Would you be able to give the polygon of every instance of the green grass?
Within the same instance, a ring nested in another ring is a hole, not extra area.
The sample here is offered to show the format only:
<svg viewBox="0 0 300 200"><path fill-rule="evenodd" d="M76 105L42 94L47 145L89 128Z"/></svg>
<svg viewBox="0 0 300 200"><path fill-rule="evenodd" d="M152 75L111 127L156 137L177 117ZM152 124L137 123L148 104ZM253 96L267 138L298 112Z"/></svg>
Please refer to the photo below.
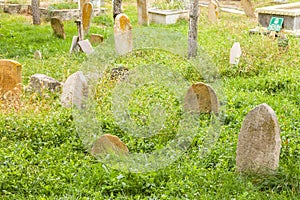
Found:
<svg viewBox="0 0 300 200"><path fill-rule="evenodd" d="M249 35L248 30L258 23L243 16L222 13L218 23L212 24L207 21L207 11L202 9L199 25L199 43L219 70L223 84L221 102L226 108L221 116L222 124L219 138L209 154L200 157L199 148L203 143L201 128L190 147L178 160L165 168L153 172L141 173L134 173L119 171L99 162L88 153L81 138L77 135L75 120L71 109L64 108L60 105L59 94L41 97L37 94L24 93L22 98L23 108L18 112L3 112L0 117L0 198L5 199L298 199L300 191L300 127L299 90L300 69L299 71L300 53L299 39L289 36L290 48L285 53L278 50L277 42L263 35ZM72 36L77 34L76 27L73 21L65 22L66 40L62 40L54 36L49 23L44 23L40 26L32 26L30 18L16 15L8 15L0 12L0 59L14 59L23 64L22 75L24 85L28 84L30 76L36 73L43 73L63 82L71 74L81 69L88 58L82 54L69 54ZM273 108L277 115L281 130L282 147L280 157L280 166L277 174L266 176L258 176L254 175L242 176L235 172L235 154L238 134L244 117L253 108L260 103L267 103ZM111 93L116 83L104 77L98 86L97 106L98 112L97 119L104 133L118 135L127 145L131 152L146 152L162 148L168 140L173 138L180 112L171 107L168 121L174 121L161 134L151 138L135 138L120 129L113 118L110 107ZM192 83L202 80L202 76L190 69L183 58L164 52L144 53L142 58L137 51L136 54L113 62L113 66L121 64L133 70L137 65L155 63L172 68L180 73ZM109 14L95 18L90 32L102 34L106 39L112 36L114 23ZM163 97L163 105L176 104L170 96L162 96L166 93L165 88L153 88L149 87L135 93L142 106L147 107L146 97L154 91L159 91L151 104ZM238 66L229 66L229 50L234 42L240 42L243 54ZM180 20L177 24L166 26L151 24L152 28L164 28L187 35L188 23ZM124 9L130 18L134 29L138 28L135 3L125 2ZM145 125L138 115L147 115L149 110L141 108L136 101L132 101L136 122ZM36 50L41 50L44 60L35 60L33 55ZM203 130L208 119L202 119Z"/></svg>

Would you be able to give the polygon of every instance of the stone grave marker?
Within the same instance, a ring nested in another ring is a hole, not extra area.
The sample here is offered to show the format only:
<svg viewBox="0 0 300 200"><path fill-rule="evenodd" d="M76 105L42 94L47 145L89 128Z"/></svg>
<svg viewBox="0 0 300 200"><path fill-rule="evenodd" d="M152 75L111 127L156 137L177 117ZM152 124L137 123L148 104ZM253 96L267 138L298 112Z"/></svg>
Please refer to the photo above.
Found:
<svg viewBox="0 0 300 200"><path fill-rule="evenodd" d="M78 44L77 46L79 40L79 36L73 36L72 43L70 49L70 53L72 53L74 51L78 52L79 50Z"/></svg>
<svg viewBox="0 0 300 200"><path fill-rule="evenodd" d="M89 31L90 27L91 20L92 18L93 7L92 3L88 2L83 5L82 14L82 24L84 35L87 35Z"/></svg>
<svg viewBox="0 0 300 200"><path fill-rule="evenodd" d="M43 74L35 74L30 77L30 81L29 86L32 91L41 93L44 90L48 90L52 92L57 91L61 88L62 85L63 84L53 78Z"/></svg>
<svg viewBox="0 0 300 200"><path fill-rule="evenodd" d="M114 32L115 46L117 54L122 55L132 51L134 49L133 48L132 27L130 23L130 21L127 15L123 14L118 14L115 19Z"/></svg>
<svg viewBox="0 0 300 200"><path fill-rule="evenodd" d="M129 151L126 145L116 136L109 134L104 134L95 141L91 150L91 154L94 156L104 156L108 154L113 154L121 156L127 155L129 152Z"/></svg>
<svg viewBox="0 0 300 200"><path fill-rule="evenodd" d="M91 1L89 0L79 0L78 3L79 8L81 13L82 13L84 6L85 3L89 3Z"/></svg>
<svg viewBox="0 0 300 200"><path fill-rule="evenodd" d="M91 34L90 36L90 40L89 40L91 44L95 44L94 45L102 43L104 38L103 35L97 34Z"/></svg>
<svg viewBox="0 0 300 200"><path fill-rule="evenodd" d="M147 6L147 0L137 0L137 4L138 18L138 24L141 25L149 25L148 9Z"/></svg>
<svg viewBox="0 0 300 200"><path fill-rule="evenodd" d="M60 38L65 39L66 37L64 29L64 27L63 23L61 19L57 17L52 17L51 20L51 26L53 30L55 35Z"/></svg>
<svg viewBox="0 0 300 200"><path fill-rule="evenodd" d="M4 98L10 101L19 101L22 87L21 86L22 81L21 77L22 73L22 68L21 64L16 61L12 60L5 59L1 59L0 62L0 99Z"/></svg>
<svg viewBox="0 0 300 200"><path fill-rule="evenodd" d="M216 22L218 20L219 12L219 2L216 0L211 0L208 5L208 17L209 21L214 22Z"/></svg>
<svg viewBox="0 0 300 200"><path fill-rule="evenodd" d="M42 55L40 51L38 50L34 52L34 58L38 60L41 60L42 59Z"/></svg>
<svg viewBox="0 0 300 200"><path fill-rule="evenodd" d="M85 77L81 71L78 71L67 78L67 79L63 86L61 97L61 102L64 107L71 107L74 105L78 108L82 108L83 106L84 100L87 99L88 95L88 85L86 77Z"/></svg>
<svg viewBox="0 0 300 200"><path fill-rule="evenodd" d="M239 43L237 42L235 42L230 50L230 64L237 65L239 62L240 57L242 54L241 48Z"/></svg>
<svg viewBox="0 0 300 200"><path fill-rule="evenodd" d="M256 18L256 17L253 6L251 0L241 0L241 4L243 8L245 13L248 17L255 18Z"/></svg>
<svg viewBox="0 0 300 200"><path fill-rule="evenodd" d="M215 92L210 86L200 82L194 84L190 87L189 88L186 95L184 99L184 110L186 111L190 111L198 113L213 113L217 115L219 114L219 104L217 96Z"/></svg>
<svg viewBox="0 0 300 200"><path fill-rule="evenodd" d="M92 46L89 41L90 40L81 40L83 41L79 41L78 44L80 48L82 51L83 52L87 54L90 54L94 52L94 50Z"/></svg>
<svg viewBox="0 0 300 200"><path fill-rule="evenodd" d="M278 168L279 164L279 159L281 144L280 133L280 129L277 118L274 111L271 107L264 103L258 106L249 112L246 116L243 122L238 138L238 142L236 154L236 159L237 171L243 173L272 173Z"/></svg>

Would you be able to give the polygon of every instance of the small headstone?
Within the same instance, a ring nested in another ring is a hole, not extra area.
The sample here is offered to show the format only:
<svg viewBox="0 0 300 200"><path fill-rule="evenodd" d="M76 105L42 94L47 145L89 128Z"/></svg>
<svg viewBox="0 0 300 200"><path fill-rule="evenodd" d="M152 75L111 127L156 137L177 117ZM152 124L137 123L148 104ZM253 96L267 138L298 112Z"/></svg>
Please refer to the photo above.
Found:
<svg viewBox="0 0 300 200"><path fill-rule="evenodd" d="M91 154L94 156L104 156L108 154L112 154L122 156L126 155L130 152L129 151L126 145L116 136L108 134L104 134L95 141L91 150Z"/></svg>
<svg viewBox="0 0 300 200"><path fill-rule="evenodd" d="M37 50L37 51L34 52L34 58L38 60L41 60L42 58L42 56L41 52Z"/></svg>
<svg viewBox="0 0 300 200"><path fill-rule="evenodd" d="M208 17L209 21L214 22L216 22L218 20L219 12L219 2L216 0L210 0L208 7Z"/></svg>
<svg viewBox="0 0 300 200"><path fill-rule="evenodd" d="M102 43L104 38L103 37L102 35L98 34L91 34L90 37L90 43L95 45L98 44Z"/></svg>
<svg viewBox="0 0 300 200"><path fill-rule="evenodd" d="M249 112L245 118L242 125L238 138L238 142L236 156L236 163L238 172L247 173L272 173L278 168L279 164L279 159L281 144L280 133L280 129L277 118L275 113L271 107L264 103L258 106Z"/></svg>
<svg viewBox="0 0 300 200"><path fill-rule="evenodd" d="M53 78L43 74L35 74L30 77L30 82L29 86L34 92L38 92L40 93L44 90L48 90L52 92L57 91L61 88L62 85L63 84Z"/></svg>
<svg viewBox="0 0 300 200"><path fill-rule="evenodd" d="M243 8L245 13L248 17L255 18L256 18L256 17L253 6L251 0L241 0L241 4Z"/></svg>
<svg viewBox="0 0 300 200"><path fill-rule="evenodd" d="M117 54L122 55L132 51L134 49L133 48L132 27L130 23L130 21L127 15L123 14L118 14L115 19L114 32L115 46Z"/></svg>
<svg viewBox="0 0 300 200"><path fill-rule="evenodd" d="M57 17L52 17L51 20L51 26L54 32L54 33L57 37L65 39L66 37L64 29L64 27L63 23L61 19Z"/></svg>
<svg viewBox="0 0 300 200"><path fill-rule="evenodd" d="M78 44L79 38L78 36L73 36L72 43L70 49L70 53L74 52L72 51L77 51L75 52L79 51L79 48L77 44Z"/></svg>
<svg viewBox="0 0 300 200"><path fill-rule="evenodd" d="M137 0L137 4L138 18L138 24L141 25L149 25L148 11L147 6L147 0Z"/></svg>
<svg viewBox="0 0 300 200"><path fill-rule="evenodd" d="M194 84L188 89L188 90L184 100L184 110L186 111L190 111L198 113L213 113L217 115L218 115L219 111L219 104L217 96L215 92L210 86L205 84L201 82Z"/></svg>
<svg viewBox="0 0 300 200"><path fill-rule="evenodd" d="M94 50L92 46L89 41L90 40L81 40L83 41L79 41L78 44L80 48L84 53L89 54L90 54L94 52Z"/></svg>
<svg viewBox="0 0 300 200"><path fill-rule="evenodd" d="M84 101L88 96L88 85L86 77L85 77L81 71L78 71L67 78L67 79L63 86L61 97L61 101L63 106L66 107L71 107L74 105L78 108L82 108L84 103Z"/></svg>
<svg viewBox="0 0 300 200"><path fill-rule="evenodd" d="M90 25L92 17L93 7L92 3L88 2L89 3L85 3L82 10L82 24L84 35L87 35L90 28Z"/></svg>
<svg viewBox="0 0 300 200"><path fill-rule="evenodd" d="M239 62L240 57L242 54L241 48L239 43L237 42L235 42L232 47L230 51L230 64L237 65Z"/></svg>
<svg viewBox="0 0 300 200"><path fill-rule="evenodd" d="M16 61L12 60L5 59L1 59L0 62L0 99L6 97L5 99L16 101L20 100L21 88L22 90L21 84L22 80L21 78L22 72L22 68L21 64Z"/></svg>

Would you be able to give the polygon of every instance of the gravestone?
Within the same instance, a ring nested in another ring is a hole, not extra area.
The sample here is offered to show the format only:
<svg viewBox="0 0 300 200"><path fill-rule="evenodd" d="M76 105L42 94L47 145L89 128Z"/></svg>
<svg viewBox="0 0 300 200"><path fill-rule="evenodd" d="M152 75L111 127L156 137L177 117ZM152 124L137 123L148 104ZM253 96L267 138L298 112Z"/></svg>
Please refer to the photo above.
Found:
<svg viewBox="0 0 300 200"><path fill-rule="evenodd" d="M30 82L29 86L32 91L41 93L44 90L48 90L52 92L57 91L61 88L62 85L63 84L53 78L43 74L35 74L30 77Z"/></svg>
<svg viewBox="0 0 300 200"><path fill-rule="evenodd" d="M241 4L243 8L245 13L248 17L255 18L256 18L256 17L253 6L251 0L241 0Z"/></svg>
<svg viewBox="0 0 300 200"><path fill-rule="evenodd" d="M53 30L55 35L60 38L65 39L66 37L64 29L64 27L63 23L61 19L57 17L52 17L51 20L51 26Z"/></svg>
<svg viewBox="0 0 300 200"><path fill-rule="evenodd" d="M238 142L236 154L236 163L238 172L251 173L271 173L278 168L279 164L279 158L281 145L280 132L280 128L275 113L271 107L264 103L258 106L249 112L245 118L242 125L238 138Z"/></svg>
<svg viewBox="0 0 300 200"><path fill-rule="evenodd" d="M78 3L79 8L81 13L82 13L83 9L85 3L89 3L91 1L89 0L79 0Z"/></svg>
<svg viewBox="0 0 300 200"><path fill-rule="evenodd" d="M90 36L90 40L89 40L91 44L97 45L98 44L102 43L104 38L103 35L97 34L91 34Z"/></svg>
<svg viewBox="0 0 300 200"><path fill-rule="evenodd" d="M92 46L89 41L90 40L81 40L83 41L79 41L78 44L80 48L82 51L83 52L87 54L90 54L94 52L94 50Z"/></svg>
<svg viewBox="0 0 300 200"><path fill-rule="evenodd" d="M141 25L149 25L148 11L147 6L147 0L137 0L137 4L138 18L138 24Z"/></svg>
<svg viewBox="0 0 300 200"><path fill-rule="evenodd" d="M77 46L79 40L79 36L73 36L71 45L70 49L70 53L74 52L72 51L78 52L79 50L78 44Z"/></svg>
<svg viewBox="0 0 300 200"><path fill-rule="evenodd" d="M93 7L92 3L88 2L83 5L82 14L82 26L84 34L85 35L87 35L90 28L90 25L92 17Z"/></svg>
<svg viewBox="0 0 300 200"><path fill-rule="evenodd" d="M115 19L114 32L115 46L117 54L122 55L132 51L134 49L133 48L132 27L130 23L130 21L127 15L123 14L118 14L116 18Z"/></svg>
<svg viewBox="0 0 300 200"><path fill-rule="evenodd" d="M217 115L218 115L219 111L219 104L217 96L215 92L210 86L205 84L201 82L193 84L190 88L189 86L189 88L186 95L185 94L184 103L184 110L199 113L213 113Z"/></svg>
<svg viewBox="0 0 300 200"><path fill-rule="evenodd" d="M209 21L214 22L216 22L218 20L219 12L219 4L217 0L212 0L209 2L208 9L208 17Z"/></svg>
<svg viewBox="0 0 300 200"><path fill-rule="evenodd" d="M22 68L21 64L16 61L12 60L5 59L1 59L0 62L0 99L4 98L8 100L17 101L19 101L22 87L21 86L22 80L21 78Z"/></svg>
<svg viewBox="0 0 300 200"><path fill-rule="evenodd" d="M61 101L63 106L66 107L71 107L74 105L78 108L82 108L85 100L87 99L88 95L88 85L87 80L81 71L78 71L67 78L67 79L63 86L61 97Z"/></svg>
<svg viewBox="0 0 300 200"><path fill-rule="evenodd" d="M230 64L237 65L239 62L240 57L242 54L241 48L239 43L237 42L235 42L230 50Z"/></svg>
<svg viewBox="0 0 300 200"><path fill-rule="evenodd" d="M129 151L126 145L116 136L108 134L104 134L95 141L91 150L91 154L94 156L104 156L108 154L112 154L122 156L126 155L130 152Z"/></svg>
<svg viewBox="0 0 300 200"><path fill-rule="evenodd" d="M37 51L34 52L34 58L38 60L41 60L42 58L42 56L41 52L37 50Z"/></svg>

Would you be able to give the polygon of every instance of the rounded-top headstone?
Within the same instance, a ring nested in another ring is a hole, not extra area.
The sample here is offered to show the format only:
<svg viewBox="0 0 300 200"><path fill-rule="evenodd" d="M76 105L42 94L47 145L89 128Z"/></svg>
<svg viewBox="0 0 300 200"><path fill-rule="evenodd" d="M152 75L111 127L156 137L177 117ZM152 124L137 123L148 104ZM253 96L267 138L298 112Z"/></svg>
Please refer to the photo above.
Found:
<svg viewBox="0 0 300 200"><path fill-rule="evenodd" d="M258 106L249 112L246 116L243 122L238 138L238 143L236 155L236 159L237 171L243 173L272 173L278 168L279 164L279 159L281 144L280 133L280 129L277 118L275 113L271 107L264 103Z"/></svg>
<svg viewBox="0 0 300 200"><path fill-rule="evenodd" d="M91 150L91 154L94 156L104 156L108 154L121 155L127 155L129 151L126 145L116 136L109 134L104 134L95 141Z"/></svg>
<svg viewBox="0 0 300 200"><path fill-rule="evenodd" d="M189 88L185 97L184 102L184 110L186 111L190 111L200 113L213 113L217 115L219 112L219 104L217 96L214 90L208 85L201 82L198 82L189 87Z"/></svg>
<svg viewBox="0 0 300 200"><path fill-rule="evenodd" d="M84 34L85 35L87 35L90 28L91 20L92 18L93 6L91 2L88 2L83 5L82 14L82 26Z"/></svg>
<svg viewBox="0 0 300 200"><path fill-rule="evenodd" d="M66 37L64 29L64 27L63 23L61 19L57 17L52 17L51 20L51 26L53 30L55 35L60 38L65 39Z"/></svg>
<svg viewBox="0 0 300 200"><path fill-rule="evenodd" d="M123 14L118 14L115 19L114 32L115 46L117 54L122 55L123 55L133 50L133 44L132 31L132 27L130 23L130 21L127 15Z"/></svg>

